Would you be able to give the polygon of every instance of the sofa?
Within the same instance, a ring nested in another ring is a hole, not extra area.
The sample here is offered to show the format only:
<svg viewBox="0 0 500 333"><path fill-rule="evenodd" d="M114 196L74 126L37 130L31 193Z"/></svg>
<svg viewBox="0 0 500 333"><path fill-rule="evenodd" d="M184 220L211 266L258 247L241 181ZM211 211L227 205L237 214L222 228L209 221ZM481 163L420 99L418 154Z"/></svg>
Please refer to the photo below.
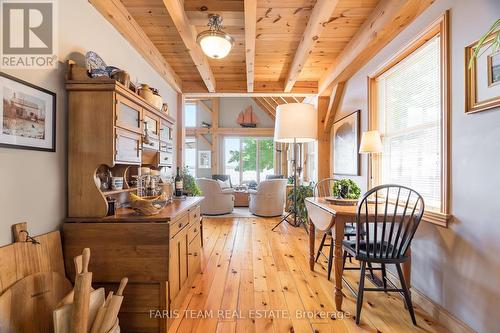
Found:
<svg viewBox="0 0 500 333"><path fill-rule="evenodd" d="M234 207L234 189L230 188L222 189L219 183L215 180L203 178L196 179L197 184L201 190L204 197L204 199L201 203L201 213L204 215L217 215L228 214L232 212Z"/></svg>
<svg viewBox="0 0 500 333"><path fill-rule="evenodd" d="M271 179L269 180L264 180L258 185L256 190L249 190L249 209L252 214L264 217L269 217L282 216L285 204L285 196L287 181L287 179Z"/></svg>

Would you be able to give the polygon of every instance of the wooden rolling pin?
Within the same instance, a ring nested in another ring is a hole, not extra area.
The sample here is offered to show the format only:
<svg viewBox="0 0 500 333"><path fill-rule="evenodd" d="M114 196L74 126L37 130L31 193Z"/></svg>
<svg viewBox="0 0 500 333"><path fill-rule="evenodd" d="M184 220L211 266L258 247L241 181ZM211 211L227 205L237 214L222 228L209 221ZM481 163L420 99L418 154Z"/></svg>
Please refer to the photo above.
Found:
<svg viewBox="0 0 500 333"><path fill-rule="evenodd" d="M89 310L90 293L92 278L92 273L88 272L88 268L90 257L90 248L85 248L82 253L82 273L77 275L75 280L73 308L72 319L70 325L70 332L75 333L87 333Z"/></svg>
<svg viewBox="0 0 500 333"><path fill-rule="evenodd" d="M73 259L75 267L75 282L77 276L82 273L82 255L78 255ZM57 308L64 306L64 305L73 303L74 293L74 289L73 289L58 303ZM91 287L91 293L95 289Z"/></svg>
<svg viewBox="0 0 500 333"><path fill-rule="evenodd" d="M111 290L108 295L104 304L100 307L98 311L91 329L90 333L98 333L104 318L104 316L113 296L113 292Z"/></svg>
<svg viewBox="0 0 500 333"><path fill-rule="evenodd" d="M99 333L108 333L113 327L116 321L123 299L123 292L126 285L129 279L125 277L121 279L121 281L118 290L116 294L112 296L111 300L104 316L103 321L100 328Z"/></svg>

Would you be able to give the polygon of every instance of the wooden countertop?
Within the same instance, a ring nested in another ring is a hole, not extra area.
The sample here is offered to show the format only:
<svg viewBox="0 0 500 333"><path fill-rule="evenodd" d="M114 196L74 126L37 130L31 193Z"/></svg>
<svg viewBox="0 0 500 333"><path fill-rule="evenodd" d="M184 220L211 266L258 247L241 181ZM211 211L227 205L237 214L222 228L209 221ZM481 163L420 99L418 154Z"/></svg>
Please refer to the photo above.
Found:
<svg viewBox="0 0 500 333"><path fill-rule="evenodd" d="M159 214L151 216L146 216L140 215L128 208L119 208L114 216L102 217L70 217L66 218L65 222L105 222L103 223L112 222L164 222L172 220L177 216L181 215L189 209L198 204L205 198L203 197L186 197L186 200L174 199L172 203L167 205Z"/></svg>

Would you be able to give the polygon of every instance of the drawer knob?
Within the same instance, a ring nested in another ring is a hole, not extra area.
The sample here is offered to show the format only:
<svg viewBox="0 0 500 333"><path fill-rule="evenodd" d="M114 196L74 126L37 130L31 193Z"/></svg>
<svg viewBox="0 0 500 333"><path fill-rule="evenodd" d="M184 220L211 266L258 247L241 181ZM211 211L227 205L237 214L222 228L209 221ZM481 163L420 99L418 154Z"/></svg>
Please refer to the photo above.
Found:
<svg viewBox="0 0 500 333"><path fill-rule="evenodd" d="M183 224L181 223L179 223L179 228L182 228Z"/></svg>
<svg viewBox="0 0 500 333"><path fill-rule="evenodd" d="M198 232L197 231L196 227L194 230L194 233Z"/></svg>

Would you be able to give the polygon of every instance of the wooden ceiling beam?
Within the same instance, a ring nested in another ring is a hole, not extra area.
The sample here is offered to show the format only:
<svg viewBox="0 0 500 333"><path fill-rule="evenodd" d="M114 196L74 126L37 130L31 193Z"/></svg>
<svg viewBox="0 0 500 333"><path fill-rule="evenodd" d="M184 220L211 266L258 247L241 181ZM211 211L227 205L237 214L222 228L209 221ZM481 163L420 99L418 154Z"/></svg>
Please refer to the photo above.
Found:
<svg viewBox="0 0 500 333"><path fill-rule="evenodd" d="M89 1L114 27L137 51L173 89L180 93L182 90L182 82L170 65L165 59L157 48L149 38L139 24L134 19L127 10L120 0L90 0Z"/></svg>
<svg viewBox="0 0 500 333"><path fill-rule="evenodd" d="M377 6L332 64L320 80L319 87L319 93L321 94L338 82L346 81L353 75L405 28L417 17L435 1L433 0L381 0Z"/></svg>
<svg viewBox="0 0 500 333"><path fill-rule="evenodd" d="M245 40L246 68L247 88L247 92L253 92L254 88L254 72L255 50L256 36L257 4L257 0L244 0L245 31Z"/></svg>
<svg viewBox="0 0 500 333"><path fill-rule="evenodd" d="M340 82L334 87L334 91L331 94L325 119L323 124L324 128L323 127L324 132L330 132L332 126L334 122L335 116L337 112L345 90L345 82Z"/></svg>
<svg viewBox="0 0 500 333"><path fill-rule="evenodd" d="M335 9L339 1L337 0L318 0L313 9L304 32L300 43L298 47L288 74L284 91L289 92L291 91L310 55L322 32Z"/></svg>
<svg viewBox="0 0 500 333"><path fill-rule="evenodd" d="M254 86L253 93L270 93L268 96L293 95L300 95L304 96L317 94L318 91L317 86L317 82L313 81L297 81L291 92L285 93L283 91L283 81L255 81ZM247 91L247 84L246 80L235 81L229 80L223 80L218 82L217 89L217 93L252 93ZM183 93L198 93L202 94L208 91L202 81L183 81ZM205 96L203 95L199 95L198 97Z"/></svg>
<svg viewBox="0 0 500 333"><path fill-rule="evenodd" d="M197 68L199 73L209 92L216 92L216 82L207 58L202 51L196 40L197 33L195 27L189 24L189 20L184 10L184 6L180 0L162 0L170 16L194 63Z"/></svg>
<svg viewBox="0 0 500 333"><path fill-rule="evenodd" d="M252 98L254 101L259 107L261 109L266 113L274 120L275 118L275 114L268 106L263 104L263 103L259 97L254 97Z"/></svg>

